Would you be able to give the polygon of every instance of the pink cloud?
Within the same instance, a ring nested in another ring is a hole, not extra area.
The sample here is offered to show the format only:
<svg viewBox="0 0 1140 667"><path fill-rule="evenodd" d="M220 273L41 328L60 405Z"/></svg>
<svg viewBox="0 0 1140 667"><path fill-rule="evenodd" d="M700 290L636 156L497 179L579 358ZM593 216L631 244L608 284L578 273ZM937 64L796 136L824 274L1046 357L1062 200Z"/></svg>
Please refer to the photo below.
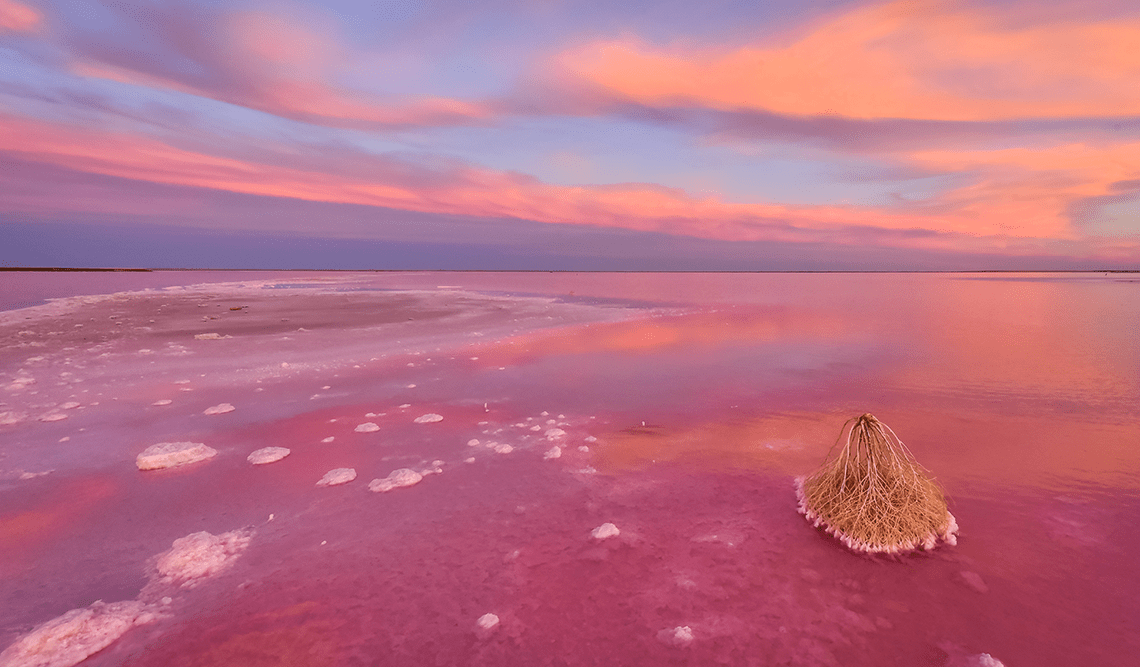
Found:
<svg viewBox="0 0 1140 667"><path fill-rule="evenodd" d="M16 32L30 32L38 28L42 19L41 13L36 9L12 0L0 0L0 34L7 31Z"/></svg>
<svg viewBox="0 0 1140 667"><path fill-rule="evenodd" d="M835 115L856 118L897 118L963 121L1140 114L1140 48L1140 20L1133 18L1109 20L1061 19L1026 25L997 9L943 1L906 1L848 9L790 34L737 48L687 44L659 48L634 37L589 43L556 56L556 69L625 100L652 106L703 106L722 110L753 109L792 115Z"/></svg>

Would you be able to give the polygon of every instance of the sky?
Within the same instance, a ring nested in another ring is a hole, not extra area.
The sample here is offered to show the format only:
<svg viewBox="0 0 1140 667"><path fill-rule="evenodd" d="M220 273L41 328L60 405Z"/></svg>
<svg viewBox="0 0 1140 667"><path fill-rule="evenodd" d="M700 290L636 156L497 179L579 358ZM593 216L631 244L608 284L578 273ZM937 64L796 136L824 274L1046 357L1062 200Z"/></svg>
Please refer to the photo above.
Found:
<svg viewBox="0 0 1140 667"><path fill-rule="evenodd" d="M0 0L0 266L134 266L169 268L689 270L1051 270L1140 268L1140 7L1134 0L1020 0L867 2L858 0L588 0L380 1L111 0Z"/></svg>

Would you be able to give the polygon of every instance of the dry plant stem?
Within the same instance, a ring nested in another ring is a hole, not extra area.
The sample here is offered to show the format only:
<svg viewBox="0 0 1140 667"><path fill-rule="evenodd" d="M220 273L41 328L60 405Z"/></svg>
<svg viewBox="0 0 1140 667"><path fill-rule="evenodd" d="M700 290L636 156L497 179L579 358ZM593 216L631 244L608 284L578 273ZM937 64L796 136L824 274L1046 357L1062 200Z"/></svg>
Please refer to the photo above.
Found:
<svg viewBox="0 0 1140 667"><path fill-rule="evenodd" d="M940 539L951 545L956 544L957 523L948 510L942 490L891 429L869 413L844 423L847 439L837 457L830 458L816 473L795 479L800 512L817 527L824 528L852 550L869 553L901 553L921 548L932 549Z"/></svg>

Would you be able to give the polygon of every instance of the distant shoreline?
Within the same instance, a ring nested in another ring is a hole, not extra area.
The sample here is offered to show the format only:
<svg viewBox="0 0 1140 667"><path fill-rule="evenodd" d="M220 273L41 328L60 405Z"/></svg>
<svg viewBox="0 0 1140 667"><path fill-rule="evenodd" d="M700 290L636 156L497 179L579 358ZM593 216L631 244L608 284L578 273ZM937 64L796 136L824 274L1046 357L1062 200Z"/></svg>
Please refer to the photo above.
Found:
<svg viewBox="0 0 1140 667"><path fill-rule="evenodd" d="M1127 274L1140 273L1140 269L972 269L950 270L805 270L691 270L669 271L623 270L528 269L308 269L180 268L100 268L78 267L0 267L0 272L132 272L136 273L171 272L273 272L380 273L390 272L395 273L619 273L658 273L697 274L712 273L735 274L739 273L750 274L835 274L839 273L862 274L880 273L885 274L944 274L967 273L1086 273Z"/></svg>

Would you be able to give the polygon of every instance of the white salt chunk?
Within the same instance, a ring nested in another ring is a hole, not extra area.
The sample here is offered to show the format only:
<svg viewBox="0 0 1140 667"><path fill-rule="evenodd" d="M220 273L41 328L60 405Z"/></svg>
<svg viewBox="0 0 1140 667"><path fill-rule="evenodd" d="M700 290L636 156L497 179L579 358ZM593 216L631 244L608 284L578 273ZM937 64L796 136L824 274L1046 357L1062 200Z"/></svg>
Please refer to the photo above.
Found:
<svg viewBox="0 0 1140 667"><path fill-rule="evenodd" d="M534 431L538 431L542 429L542 425L535 425L529 428L529 430Z"/></svg>
<svg viewBox="0 0 1140 667"><path fill-rule="evenodd" d="M544 460L556 459L561 457L562 453L560 446L555 446L548 450L544 454Z"/></svg>
<svg viewBox="0 0 1140 667"><path fill-rule="evenodd" d="M501 454L508 454L512 452L514 448L508 444L499 444L494 447L494 452Z"/></svg>
<svg viewBox="0 0 1140 667"><path fill-rule="evenodd" d="M208 408L202 413L206 415L213 415L222 414L234 411L235 407L232 405L227 403L224 403Z"/></svg>
<svg viewBox="0 0 1140 667"><path fill-rule="evenodd" d="M464 462L469 464L475 462L475 457L470 457L466 459L465 458Z"/></svg>
<svg viewBox="0 0 1140 667"><path fill-rule="evenodd" d="M330 437L325 438L320 442L324 443L330 443L334 441L336 437L332 436L328 436Z"/></svg>
<svg viewBox="0 0 1140 667"><path fill-rule="evenodd" d="M76 408L80 406L80 403L74 401L66 402L59 406L59 409L68 410Z"/></svg>
<svg viewBox="0 0 1140 667"><path fill-rule="evenodd" d="M692 629L688 626L678 626L674 628L665 629L659 632L657 636L658 640L665 644L672 646L681 648L689 646L693 640Z"/></svg>
<svg viewBox="0 0 1140 667"><path fill-rule="evenodd" d="M590 450L588 446L582 445L578 447L578 451L585 453L588 453Z"/></svg>
<svg viewBox="0 0 1140 667"><path fill-rule="evenodd" d="M366 422L355 427L354 431L364 433L380 431L380 427L376 424L372 422Z"/></svg>
<svg viewBox="0 0 1140 667"><path fill-rule="evenodd" d="M974 657L974 664L978 667L1004 667L1004 664L1000 661L986 653L982 653Z"/></svg>
<svg viewBox="0 0 1140 667"><path fill-rule="evenodd" d="M208 578L219 574L229 569L248 545L252 536L250 531L241 529L215 535L202 531L174 540L171 549L158 556L155 565L156 571L162 578L163 583L177 584L182 588L192 588Z"/></svg>
<svg viewBox="0 0 1140 667"><path fill-rule="evenodd" d="M591 534L593 538L600 540L618 536L620 533L619 529L612 523L607 522L594 529Z"/></svg>
<svg viewBox="0 0 1140 667"><path fill-rule="evenodd" d="M467 443L467 446L478 446L481 442L477 439L472 438L474 439L470 439Z"/></svg>
<svg viewBox="0 0 1140 667"><path fill-rule="evenodd" d="M488 631L499 625L500 621L499 617L492 613L486 613L479 618L476 622L476 626L481 630Z"/></svg>
<svg viewBox="0 0 1140 667"><path fill-rule="evenodd" d="M593 436L587 436L583 439L587 442L591 442L592 443L597 441L597 438Z"/></svg>
<svg viewBox="0 0 1140 667"><path fill-rule="evenodd" d="M46 422L52 422L64 420L68 418L67 414L60 412L49 412L39 417L39 421Z"/></svg>
<svg viewBox="0 0 1140 667"><path fill-rule="evenodd" d="M69 611L58 617L37 626L19 639L0 654L0 665L7 667L70 667L79 663L108 646L135 625L150 623L157 618L147 605L139 601L133 600L107 604L99 600L88 607Z"/></svg>
<svg viewBox="0 0 1140 667"><path fill-rule="evenodd" d="M322 387L322 390L327 390L331 389L331 386L327 385Z"/></svg>
<svg viewBox="0 0 1140 667"><path fill-rule="evenodd" d="M70 436L64 436L57 441L61 443L70 441Z"/></svg>
<svg viewBox="0 0 1140 667"><path fill-rule="evenodd" d="M224 336L214 332L209 333L196 334L194 337L197 340L218 340L222 339L231 338L231 336L226 335Z"/></svg>
<svg viewBox="0 0 1140 667"><path fill-rule="evenodd" d="M140 470L162 469L201 461L214 457L218 452L202 443L184 442L170 442L166 443L160 443L150 446L137 456L136 463Z"/></svg>
<svg viewBox="0 0 1140 667"><path fill-rule="evenodd" d="M151 405L158 406L164 406L172 404L172 399L161 399L156 401Z"/></svg>
<svg viewBox="0 0 1140 667"><path fill-rule="evenodd" d="M353 481L357 475L355 469L351 468L338 468L329 471L315 484L318 486L332 486L344 484Z"/></svg>
<svg viewBox="0 0 1140 667"><path fill-rule="evenodd" d="M413 421L418 424L439 422L443 420L443 416L438 414L428 413L414 419Z"/></svg>
<svg viewBox="0 0 1140 667"><path fill-rule="evenodd" d="M553 428L545 430L544 436L549 440L556 440L565 437L566 433L563 429L559 428Z"/></svg>
<svg viewBox="0 0 1140 667"><path fill-rule="evenodd" d="M410 405L412 404L407 403L399 405L398 407L401 409L406 409L412 406Z"/></svg>
<svg viewBox="0 0 1140 667"><path fill-rule="evenodd" d="M408 383L407 388L416 388L417 385L413 383L414 384L409 384Z"/></svg>
<svg viewBox="0 0 1140 667"><path fill-rule="evenodd" d="M396 488L410 486L416 484L422 480L423 476L419 473L407 468L403 468L392 471L385 479L374 479L369 484L369 489L374 492L386 492Z"/></svg>
<svg viewBox="0 0 1140 667"><path fill-rule="evenodd" d="M281 447L265 447L254 451L246 458L249 462L255 465L262 465L278 461L284 458L290 454L290 449Z"/></svg>

